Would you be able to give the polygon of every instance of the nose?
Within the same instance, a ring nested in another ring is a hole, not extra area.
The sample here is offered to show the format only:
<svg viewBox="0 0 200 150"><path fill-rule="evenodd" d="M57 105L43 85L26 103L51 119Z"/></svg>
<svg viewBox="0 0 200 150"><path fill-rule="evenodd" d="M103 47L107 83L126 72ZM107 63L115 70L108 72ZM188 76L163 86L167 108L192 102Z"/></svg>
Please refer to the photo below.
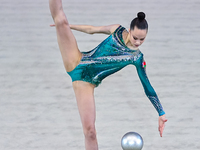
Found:
<svg viewBox="0 0 200 150"><path fill-rule="evenodd" d="M140 45L140 40L136 40L136 44L139 45Z"/></svg>

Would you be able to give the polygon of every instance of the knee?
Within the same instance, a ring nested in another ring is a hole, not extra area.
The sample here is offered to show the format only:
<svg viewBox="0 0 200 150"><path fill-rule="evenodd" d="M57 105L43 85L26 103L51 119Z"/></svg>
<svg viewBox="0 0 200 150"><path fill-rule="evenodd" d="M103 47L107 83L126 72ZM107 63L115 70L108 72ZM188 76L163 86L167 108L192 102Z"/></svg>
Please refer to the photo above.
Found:
<svg viewBox="0 0 200 150"><path fill-rule="evenodd" d="M84 128L84 132L85 138L92 140L96 140L96 133L95 126L88 126Z"/></svg>
<svg viewBox="0 0 200 150"><path fill-rule="evenodd" d="M65 25L69 26L69 24L65 16L66 15L61 15L63 16L58 16L54 18L53 18L56 26L61 26Z"/></svg>

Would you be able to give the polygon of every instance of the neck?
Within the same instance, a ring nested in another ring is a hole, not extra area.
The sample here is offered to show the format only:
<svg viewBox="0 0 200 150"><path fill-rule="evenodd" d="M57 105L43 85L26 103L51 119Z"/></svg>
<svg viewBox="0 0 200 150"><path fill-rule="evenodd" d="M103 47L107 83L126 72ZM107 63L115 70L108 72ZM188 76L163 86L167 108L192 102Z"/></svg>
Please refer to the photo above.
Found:
<svg viewBox="0 0 200 150"><path fill-rule="evenodd" d="M128 46L128 43L130 43L130 39L129 41L130 37L130 33L128 33L128 34L125 41L126 46Z"/></svg>

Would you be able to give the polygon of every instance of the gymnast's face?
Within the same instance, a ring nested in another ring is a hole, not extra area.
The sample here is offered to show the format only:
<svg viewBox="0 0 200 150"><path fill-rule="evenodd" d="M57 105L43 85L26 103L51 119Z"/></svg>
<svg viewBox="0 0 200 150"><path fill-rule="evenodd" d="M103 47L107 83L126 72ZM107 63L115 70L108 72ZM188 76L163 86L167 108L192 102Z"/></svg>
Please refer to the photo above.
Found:
<svg viewBox="0 0 200 150"><path fill-rule="evenodd" d="M129 31L130 37L130 41L133 47L134 48L138 48L144 41L146 37L147 33L147 29L138 29L135 25L134 29L130 30Z"/></svg>

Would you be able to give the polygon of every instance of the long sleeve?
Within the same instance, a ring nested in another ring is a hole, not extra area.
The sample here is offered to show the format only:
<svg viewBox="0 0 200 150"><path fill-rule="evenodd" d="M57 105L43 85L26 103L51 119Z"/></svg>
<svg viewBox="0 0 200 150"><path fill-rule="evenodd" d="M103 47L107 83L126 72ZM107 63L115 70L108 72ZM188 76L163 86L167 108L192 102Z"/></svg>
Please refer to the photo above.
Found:
<svg viewBox="0 0 200 150"><path fill-rule="evenodd" d="M136 66L137 72L139 77L144 89L145 93L157 111L160 117L161 116L165 114L165 113L159 100L157 95L155 91L151 85L146 74L145 68L146 66L144 65L146 65L143 59L144 58L140 59Z"/></svg>

